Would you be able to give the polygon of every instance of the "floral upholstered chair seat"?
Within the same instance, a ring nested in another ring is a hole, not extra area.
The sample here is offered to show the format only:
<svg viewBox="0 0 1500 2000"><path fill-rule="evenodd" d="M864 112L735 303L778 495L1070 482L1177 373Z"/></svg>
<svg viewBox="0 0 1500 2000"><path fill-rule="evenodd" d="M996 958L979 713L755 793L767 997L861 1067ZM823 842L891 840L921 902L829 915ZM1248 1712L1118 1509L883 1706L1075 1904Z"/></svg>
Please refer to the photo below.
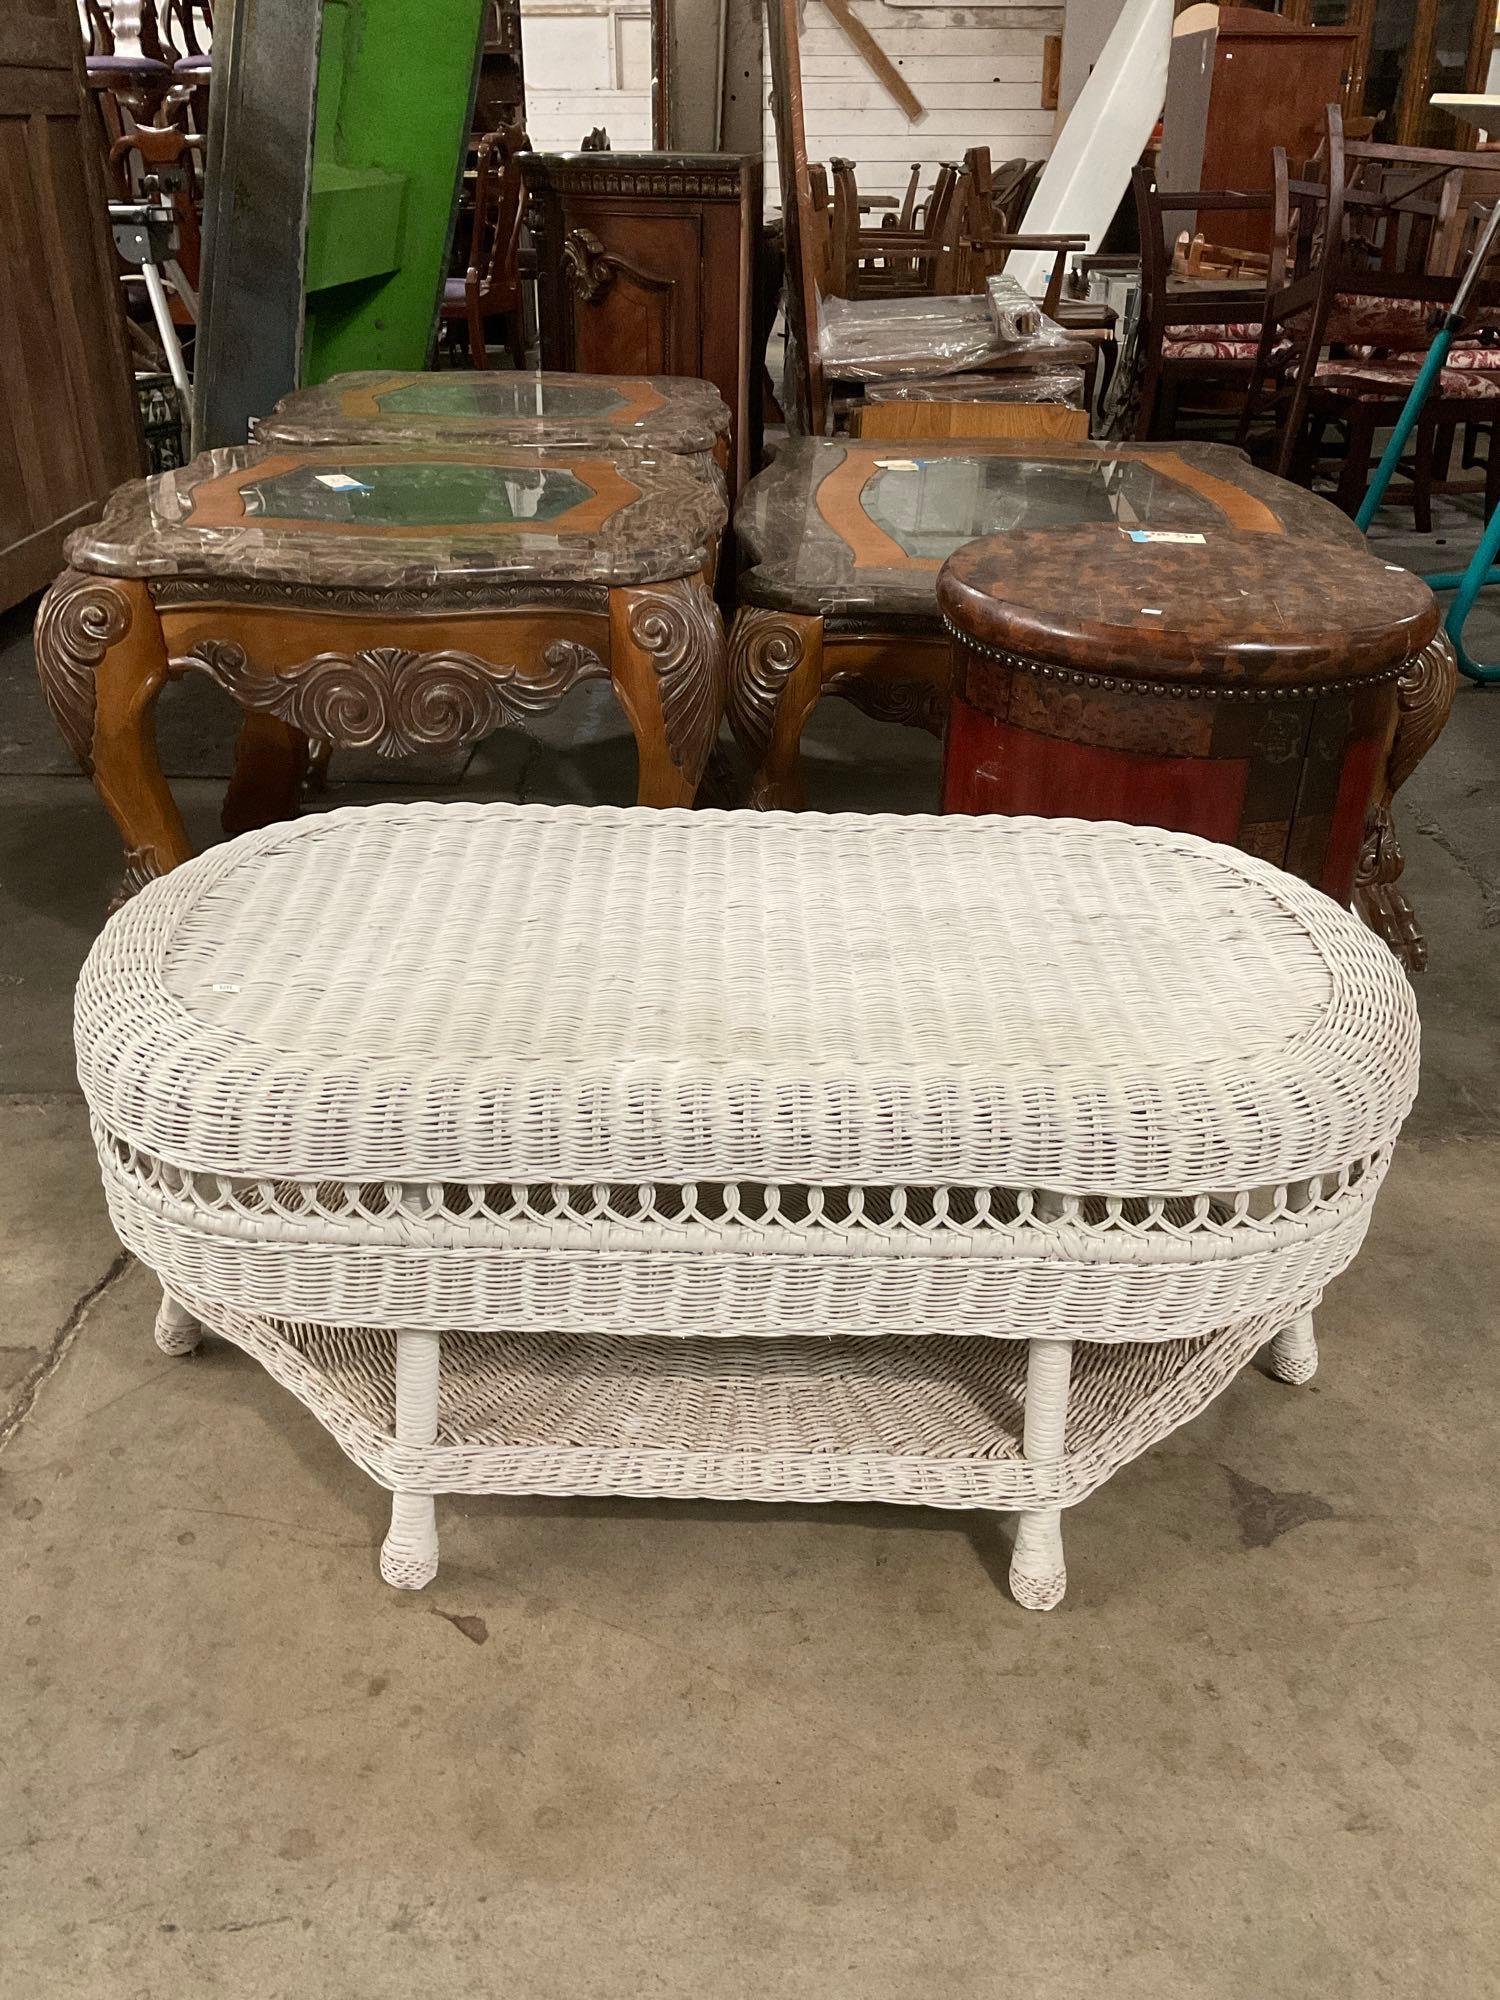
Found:
<svg viewBox="0 0 1500 2000"><path fill-rule="evenodd" d="M1390 354L1369 349L1342 357L1327 357L1319 363L1315 377L1316 386L1355 401L1391 401L1403 399L1412 387L1425 359L1425 350ZM1500 400L1500 348L1464 343L1455 345L1450 351L1435 390L1440 396L1471 401Z"/></svg>
<svg viewBox="0 0 1500 2000"><path fill-rule="evenodd" d="M1165 358L1180 360L1212 360L1243 363L1248 367L1254 363L1262 331L1260 321L1193 324L1189 323L1170 324L1165 328L1163 354ZM1273 350L1273 356L1280 357L1289 351L1288 343L1279 340Z"/></svg>

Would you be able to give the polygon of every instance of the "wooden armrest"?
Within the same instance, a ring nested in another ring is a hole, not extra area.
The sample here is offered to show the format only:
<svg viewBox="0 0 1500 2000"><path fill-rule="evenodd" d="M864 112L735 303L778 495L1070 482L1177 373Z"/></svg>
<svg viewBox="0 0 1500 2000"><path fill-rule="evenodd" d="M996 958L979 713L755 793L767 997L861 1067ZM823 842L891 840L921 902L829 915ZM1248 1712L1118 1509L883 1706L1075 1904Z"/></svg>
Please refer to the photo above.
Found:
<svg viewBox="0 0 1500 2000"><path fill-rule="evenodd" d="M996 232L986 236L983 240L984 246L1009 249L1066 249L1085 248L1089 240L1086 234L1056 233Z"/></svg>
<svg viewBox="0 0 1500 2000"><path fill-rule="evenodd" d="M923 234L892 229L859 231L859 244L862 251L868 247L870 253L908 257L939 254L942 247Z"/></svg>

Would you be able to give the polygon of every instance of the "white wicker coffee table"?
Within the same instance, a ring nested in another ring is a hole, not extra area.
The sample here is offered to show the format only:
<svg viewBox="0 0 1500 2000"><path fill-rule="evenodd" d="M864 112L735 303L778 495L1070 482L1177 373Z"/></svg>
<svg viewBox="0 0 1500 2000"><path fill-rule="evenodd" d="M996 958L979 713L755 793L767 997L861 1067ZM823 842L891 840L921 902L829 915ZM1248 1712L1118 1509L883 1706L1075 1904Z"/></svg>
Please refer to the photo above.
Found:
<svg viewBox="0 0 1500 2000"><path fill-rule="evenodd" d="M350 809L250 834L172 871L112 918L80 977L76 1041L109 1203L120 1237L163 1281L160 1344L186 1353L205 1324L257 1358L395 1498L382 1573L417 1588L437 1570L434 1495L453 1492L852 1500L1020 1511L1011 1582L1022 1604L1051 1607L1065 1588L1059 1513L1205 1405L1264 1344L1283 1379L1305 1380L1317 1362L1309 1314L1359 1246L1417 1075L1417 1024L1406 981L1385 946L1323 895L1251 857L1186 836L1069 821L705 813L455 804Z"/></svg>

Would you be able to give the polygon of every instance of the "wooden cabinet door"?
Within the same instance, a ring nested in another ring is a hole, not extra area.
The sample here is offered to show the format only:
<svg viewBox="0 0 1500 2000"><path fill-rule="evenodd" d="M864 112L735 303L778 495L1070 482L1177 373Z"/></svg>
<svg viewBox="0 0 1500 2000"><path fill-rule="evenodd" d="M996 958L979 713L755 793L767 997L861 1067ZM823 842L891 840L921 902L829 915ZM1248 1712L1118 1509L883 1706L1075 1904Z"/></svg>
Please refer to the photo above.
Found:
<svg viewBox="0 0 1500 2000"><path fill-rule="evenodd" d="M700 377L716 385L731 413L733 440L727 473L731 499L758 463L760 442L760 362L767 330L756 326L756 278L761 209L759 162L739 155L581 153L558 155L522 154L537 260L542 365L551 370Z"/></svg>
<svg viewBox="0 0 1500 2000"><path fill-rule="evenodd" d="M623 205L579 202L570 218L585 235L574 235L575 267L585 274L574 309L575 365L582 372L612 372L628 354L633 372L694 377L703 374L700 314L703 291L702 213L690 211L662 214Z"/></svg>
<svg viewBox="0 0 1500 2000"><path fill-rule="evenodd" d="M87 100L75 0L0 0L0 609L48 583L61 564L62 542L72 527L94 516L111 488L144 468L113 248L94 107Z"/></svg>

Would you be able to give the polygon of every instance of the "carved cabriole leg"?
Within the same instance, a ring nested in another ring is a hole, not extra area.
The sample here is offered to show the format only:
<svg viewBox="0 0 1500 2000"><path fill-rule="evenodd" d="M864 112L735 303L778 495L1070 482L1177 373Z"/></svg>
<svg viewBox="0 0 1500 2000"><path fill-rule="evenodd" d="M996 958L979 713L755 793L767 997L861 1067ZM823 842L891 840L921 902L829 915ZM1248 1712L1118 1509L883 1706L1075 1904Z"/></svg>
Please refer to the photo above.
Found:
<svg viewBox="0 0 1500 2000"><path fill-rule="evenodd" d="M1383 785L1370 811L1356 875L1354 898L1356 911L1398 955L1411 973L1423 970L1427 961L1426 941L1409 903L1396 885L1405 863L1394 829L1392 798L1435 742L1445 724L1455 696L1458 676L1454 650L1445 632L1439 631L1429 645L1409 661L1399 677L1397 714Z"/></svg>
<svg viewBox="0 0 1500 2000"><path fill-rule="evenodd" d="M1301 1385L1312 1379L1318 1367L1318 1354L1312 1313L1307 1313L1292 1322L1273 1338L1267 1351L1270 1372L1278 1381Z"/></svg>
<svg viewBox="0 0 1500 2000"><path fill-rule="evenodd" d="M162 1304L156 1319L154 1333L156 1344L163 1353L174 1356L186 1355L196 1349L201 1339L203 1329L198 1319L169 1295L164 1292Z"/></svg>
<svg viewBox="0 0 1500 2000"><path fill-rule="evenodd" d="M721 616L702 578L695 576L658 585L615 589L610 594L610 677L635 734L639 763L637 804L691 807L717 734L725 703L726 649Z"/></svg>
<svg viewBox="0 0 1500 2000"><path fill-rule="evenodd" d="M161 771L154 740L153 707L169 672L158 616L144 583L65 571L41 602L36 625L36 654L43 691L61 733L117 824L126 846L126 891L188 859L192 851L179 813Z"/></svg>
<svg viewBox="0 0 1500 2000"><path fill-rule="evenodd" d="M798 750L804 725L822 694L824 642L822 618L748 606L736 613L729 662L728 710L731 727L752 769L750 804L760 809L800 810L804 802Z"/></svg>
<svg viewBox="0 0 1500 2000"><path fill-rule="evenodd" d="M398 1333L395 1367L395 1432L398 1442L428 1446L437 1436L441 1336L428 1330ZM438 1568L438 1552L434 1499L432 1494L398 1490L393 1494L391 1526L381 1550L380 1566L383 1579L397 1588L420 1589L432 1580Z"/></svg>
<svg viewBox="0 0 1500 2000"><path fill-rule="evenodd" d="M233 769L220 814L224 834L231 836L295 817L310 764L308 739L275 716L251 710L244 715L237 740Z"/></svg>
<svg viewBox="0 0 1500 2000"><path fill-rule="evenodd" d="M1029 1344L1024 1418L1023 1451L1027 1461L1056 1461L1063 1455L1072 1351L1072 1342L1037 1339ZM1062 1600L1066 1585L1059 1507L1023 1513L1019 1519L1010 1568L1010 1585L1017 1602L1028 1609L1051 1610Z"/></svg>

